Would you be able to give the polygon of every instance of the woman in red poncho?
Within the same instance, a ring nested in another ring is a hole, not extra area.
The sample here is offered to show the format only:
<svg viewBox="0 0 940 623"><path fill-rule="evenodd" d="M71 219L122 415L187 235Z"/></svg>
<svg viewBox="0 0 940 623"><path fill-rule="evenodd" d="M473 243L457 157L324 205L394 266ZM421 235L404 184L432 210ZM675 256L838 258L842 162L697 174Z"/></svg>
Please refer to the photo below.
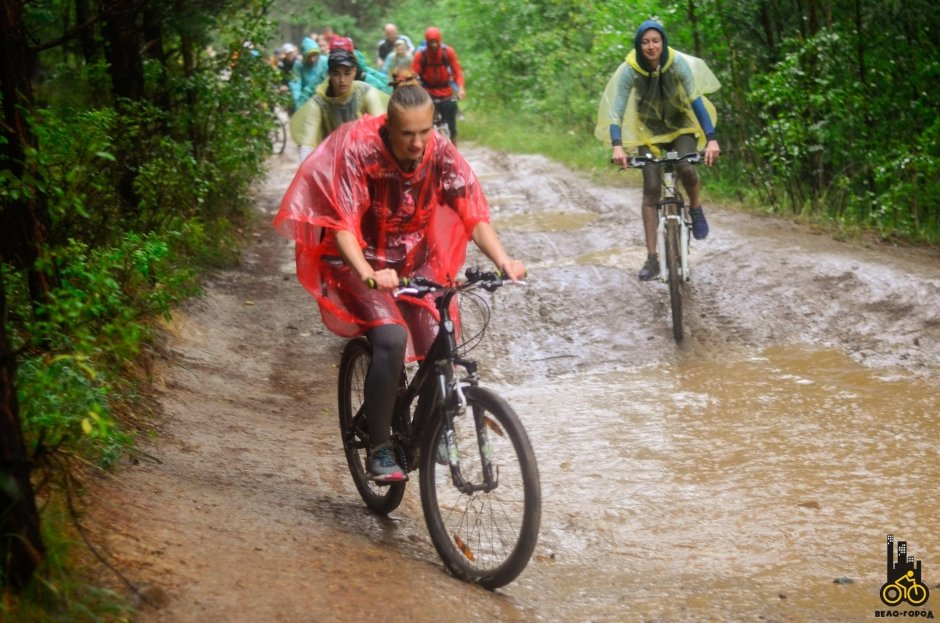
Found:
<svg viewBox="0 0 940 623"><path fill-rule="evenodd" d="M434 108L430 97L412 75L403 77L390 99L386 116L362 118L339 127L304 161L281 203L274 225L284 235L296 241L297 277L318 302L325 326L343 338L366 334L372 346L372 362L365 382L367 419L374 446L369 462L370 476L379 483L405 480L405 474L395 461L390 442L390 424L398 382L408 346L420 358L430 345L436 331L432 303L396 302L391 292L399 283L399 277L420 274L444 283L455 278L465 259L466 245L470 239L512 280L525 276L525 266L506 253L489 221L489 206L472 170L453 145L432 130Z"/></svg>

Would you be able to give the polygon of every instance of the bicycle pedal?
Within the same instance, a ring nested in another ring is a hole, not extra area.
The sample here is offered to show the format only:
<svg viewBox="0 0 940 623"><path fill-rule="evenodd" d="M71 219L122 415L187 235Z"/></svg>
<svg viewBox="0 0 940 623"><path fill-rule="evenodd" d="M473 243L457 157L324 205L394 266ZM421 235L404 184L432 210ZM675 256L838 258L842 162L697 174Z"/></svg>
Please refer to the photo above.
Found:
<svg viewBox="0 0 940 623"><path fill-rule="evenodd" d="M394 484L403 483L407 482L410 479L406 473L402 473L401 477L397 474L387 475L375 475L369 474L367 478L379 486L386 486Z"/></svg>

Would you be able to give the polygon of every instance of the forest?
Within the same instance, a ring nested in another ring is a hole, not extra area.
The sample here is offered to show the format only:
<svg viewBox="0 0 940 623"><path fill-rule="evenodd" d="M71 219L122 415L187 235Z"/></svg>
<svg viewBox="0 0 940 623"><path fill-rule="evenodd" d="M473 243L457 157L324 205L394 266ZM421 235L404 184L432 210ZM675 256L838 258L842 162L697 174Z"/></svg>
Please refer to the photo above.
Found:
<svg viewBox="0 0 940 623"><path fill-rule="evenodd" d="M632 47L636 27L651 16L664 23L671 47L705 59L723 85L712 98L724 157L708 183L749 209L821 222L837 234L873 235L887 244L936 245L940 238L940 15L924 0L711 0L606 2L598 0L380 0L373 2L333 0L312 5L294 0L0 0L0 95L3 105L0 235L0 619L79 619L119 600L76 579L65 543L74 540L74 507L89 470L109 470L149 429L141 411L155 329L182 300L198 295L200 275L236 260L250 212L250 188L264 175L274 108L282 100L270 55L282 43L329 25L356 41L369 58L388 20L417 42L427 26L437 25L460 56L467 82L466 115L525 129L549 142L596 154L598 168L606 164L605 146L593 138L598 99L609 77Z"/></svg>

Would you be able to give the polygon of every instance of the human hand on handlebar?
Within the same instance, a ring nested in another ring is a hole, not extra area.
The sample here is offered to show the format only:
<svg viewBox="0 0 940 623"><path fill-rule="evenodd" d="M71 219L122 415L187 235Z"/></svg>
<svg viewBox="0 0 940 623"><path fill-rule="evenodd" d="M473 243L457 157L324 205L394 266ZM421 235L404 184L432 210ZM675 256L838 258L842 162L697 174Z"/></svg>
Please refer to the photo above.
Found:
<svg viewBox="0 0 940 623"><path fill-rule="evenodd" d="M369 274L363 275L362 279L370 288L385 291L392 291L400 285L398 273L393 269L387 268L376 271L373 271Z"/></svg>
<svg viewBox="0 0 940 623"><path fill-rule="evenodd" d="M527 272L524 263L520 260L511 258L507 258L499 267L500 271L508 278L513 281L518 281L526 276Z"/></svg>
<svg viewBox="0 0 940 623"><path fill-rule="evenodd" d="M625 168L627 164L627 156L625 151L621 145L618 145L613 147L611 162Z"/></svg>

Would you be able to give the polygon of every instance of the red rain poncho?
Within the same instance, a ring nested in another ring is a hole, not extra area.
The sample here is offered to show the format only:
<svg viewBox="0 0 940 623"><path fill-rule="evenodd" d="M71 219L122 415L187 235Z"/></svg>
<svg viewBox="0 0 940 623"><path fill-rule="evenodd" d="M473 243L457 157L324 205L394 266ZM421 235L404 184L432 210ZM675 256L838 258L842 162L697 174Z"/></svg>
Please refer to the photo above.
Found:
<svg viewBox="0 0 940 623"><path fill-rule="evenodd" d="M433 132L418 167L412 172L403 171L379 134L387 116L367 117L340 126L302 164L281 203L274 225L282 235L295 241L298 280L317 300L324 324L336 334L345 337L359 336L371 327L394 322L406 327L415 343L409 346L409 358L425 353L435 328L426 320L416 321L421 309L433 309L433 303L400 297L398 304L390 293L368 289L341 259L336 244L335 231L344 229L355 234L369 263L376 269L395 268L402 277L418 273L443 283L454 279L464 263L468 241L476 224L489 221L489 207L473 171L453 145Z"/></svg>

